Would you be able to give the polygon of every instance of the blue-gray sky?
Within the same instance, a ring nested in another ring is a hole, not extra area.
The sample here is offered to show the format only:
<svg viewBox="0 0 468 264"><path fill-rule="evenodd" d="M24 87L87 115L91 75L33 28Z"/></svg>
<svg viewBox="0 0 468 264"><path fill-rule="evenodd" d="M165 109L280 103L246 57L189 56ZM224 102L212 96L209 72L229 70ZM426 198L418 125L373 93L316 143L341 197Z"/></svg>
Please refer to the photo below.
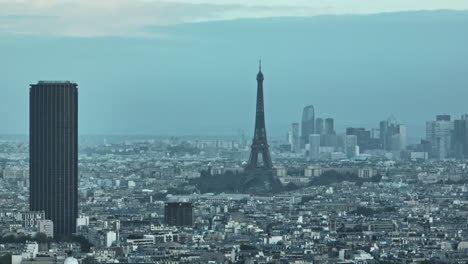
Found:
<svg viewBox="0 0 468 264"><path fill-rule="evenodd" d="M274 17L283 16L300 16L348 14L369 14L373 13L444 9L457 10L468 10L468 1L464 0L332 0L189 0L0 0L0 17L5 18L0 25L0 32L41 35L80 36L148 36L148 32L144 28L148 26L174 24L232 19Z"/></svg>
<svg viewBox="0 0 468 264"><path fill-rule="evenodd" d="M338 128L353 125L378 126L378 121L392 115L408 125L410 135L423 136L424 122L439 113L458 115L468 112L466 101L468 94L468 11L425 11L373 14L383 12L446 9L463 10L468 8L468 1L370 1L365 0L291 1L270 1L200 0L183 2L126 0L104 1L53 0L11 1L0 0L0 124L0 133L28 133L28 85L39 80L64 79L78 82L80 95L80 134L234 134L240 127L248 133L253 130L257 60L261 56L264 62L267 125L274 136L284 134L289 123L299 121L303 105L315 104L318 116L335 117Z"/></svg>

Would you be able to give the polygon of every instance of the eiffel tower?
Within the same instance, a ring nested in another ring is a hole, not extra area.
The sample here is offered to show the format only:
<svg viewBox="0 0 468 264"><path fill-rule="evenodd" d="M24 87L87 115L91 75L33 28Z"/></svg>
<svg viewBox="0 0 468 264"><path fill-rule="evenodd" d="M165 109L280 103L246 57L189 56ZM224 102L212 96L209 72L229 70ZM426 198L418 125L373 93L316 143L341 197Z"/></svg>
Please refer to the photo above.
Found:
<svg viewBox="0 0 468 264"><path fill-rule="evenodd" d="M256 116L254 136L253 141L251 147L251 151L248 163L245 170L256 170L258 169L266 171L271 170L273 166L268 146L266 133L264 111L263 84L264 79L263 74L261 70L261 60L259 63L259 72L257 75L257 89Z"/></svg>

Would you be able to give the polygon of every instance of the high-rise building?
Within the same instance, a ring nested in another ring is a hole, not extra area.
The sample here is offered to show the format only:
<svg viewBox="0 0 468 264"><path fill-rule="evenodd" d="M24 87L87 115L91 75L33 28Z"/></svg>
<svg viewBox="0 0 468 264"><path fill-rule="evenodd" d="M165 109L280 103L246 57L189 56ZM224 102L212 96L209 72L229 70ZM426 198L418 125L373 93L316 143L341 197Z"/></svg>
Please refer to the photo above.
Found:
<svg viewBox="0 0 468 264"><path fill-rule="evenodd" d="M396 133L394 127L395 124L396 126L396 121L389 119L380 122L380 137L382 148L385 150L391 150L391 136Z"/></svg>
<svg viewBox="0 0 468 264"><path fill-rule="evenodd" d="M403 124L398 124L395 118L390 118L380 122L380 139L381 145L384 150L391 151L403 151L406 147L406 128Z"/></svg>
<svg viewBox="0 0 468 264"><path fill-rule="evenodd" d="M325 121L325 134L335 134L334 125L334 119L332 118L326 118Z"/></svg>
<svg viewBox="0 0 468 264"><path fill-rule="evenodd" d="M309 137L310 135L315 133L315 111L313 105L310 105L303 108L302 119L301 126L302 124L301 130L301 134L302 140L304 144L308 144L309 142Z"/></svg>
<svg viewBox="0 0 468 264"><path fill-rule="evenodd" d="M454 154L454 157L463 159L464 158L468 157L468 115L463 115L461 119L459 120L454 120L454 126L453 135L452 146Z"/></svg>
<svg viewBox="0 0 468 264"><path fill-rule="evenodd" d="M449 158L451 155L452 138L452 134L454 129L454 123L450 120L450 116L444 115L440 115L436 117L436 121L430 121L426 122L426 140L431 144L430 158L441 159Z"/></svg>
<svg viewBox="0 0 468 264"><path fill-rule="evenodd" d="M54 221L54 235L70 235L76 231L76 220L78 216L78 95L77 84L66 81L41 81L36 84L31 85L30 94L30 211L45 211L45 218Z"/></svg>
<svg viewBox="0 0 468 264"><path fill-rule="evenodd" d="M332 118L327 118L325 119L321 118L317 118L316 121L316 134L320 134L321 136L321 146L326 147L336 147L337 141L336 132L335 134L334 125L334 119Z"/></svg>
<svg viewBox="0 0 468 264"><path fill-rule="evenodd" d="M364 128L353 128L351 127L346 129L346 135L356 135L357 137L357 143L359 147L361 152L365 152L367 150L378 149L380 148L380 144L379 140L371 137L371 131L367 130Z"/></svg>
<svg viewBox="0 0 468 264"><path fill-rule="evenodd" d="M407 135L406 130L406 126L400 124L396 126L397 131L396 129L397 132L391 136L391 150L398 151L404 150L406 147L406 141Z"/></svg>
<svg viewBox="0 0 468 264"><path fill-rule="evenodd" d="M289 140L290 146L291 144L291 152L295 153L300 151L300 144L299 127L299 123L292 123L291 128Z"/></svg>
<svg viewBox="0 0 468 264"><path fill-rule="evenodd" d="M346 135L345 138L345 146L346 156L349 158L355 157L355 156L359 155L359 148L356 135Z"/></svg>
<svg viewBox="0 0 468 264"><path fill-rule="evenodd" d="M165 206L165 211L164 218L167 225L174 226L193 226L194 222L194 209L192 203L188 202L168 202Z"/></svg>
<svg viewBox="0 0 468 264"><path fill-rule="evenodd" d="M264 111L264 107L263 86L264 77L261 68L261 61L259 67L259 72L257 75L257 90L256 113L256 117L254 135L249 160L246 167L247 170L253 170L260 169L265 171L267 170L271 170L273 166L269 149L266 132Z"/></svg>
<svg viewBox="0 0 468 264"><path fill-rule="evenodd" d="M321 118L317 118L316 120L315 129L315 133L318 134L326 134L326 123L325 119Z"/></svg>
<svg viewBox="0 0 468 264"><path fill-rule="evenodd" d="M447 122L451 121L451 116L449 115L444 114L442 115L437 115L436 117L436 121L449 121Z"/></svg>
<svg viewBox="0 0 468 264"><path fill-rule="evenodd" d="M309 136L309 140L308 147L309 145L308 155L310 159L315 160L319 159L320 157L320 135L318 134L312 134Z"/></svg>

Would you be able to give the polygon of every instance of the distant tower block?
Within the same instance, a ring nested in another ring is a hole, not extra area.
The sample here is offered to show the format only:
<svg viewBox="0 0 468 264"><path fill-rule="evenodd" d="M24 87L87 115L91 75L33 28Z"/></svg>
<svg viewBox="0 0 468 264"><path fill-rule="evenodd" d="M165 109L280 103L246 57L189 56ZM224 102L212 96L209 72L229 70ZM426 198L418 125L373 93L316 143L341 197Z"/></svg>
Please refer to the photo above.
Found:
<svg viewBox="0 0 468 264"><path fill-rule="evenodd" d="M302 117L302 125L301 129L302 129L301 135L305 144L309 144L310 135L315 134L315 111L313 105L309 105L309 106L304 107Z"/></svg>
<svg viewBox="0 0 468 264"><path fill-rule="evenodd" d="M168 202L165 206L165 212L164 216L166 224L173 226L193 226L194 222L194 208L191 202Z"/></svg>
<svg viewBox="0 0 468 264"><path fill-rule="evenodd" d="M259 72L257 75L257 89L256 116L254 136L249 159L246 169L249 170L261 169L265 170L269 170L273 167L268 145L265 124L264 109L263 86L263 82L264 78L261 69L261 61L259 67Z"/></svg>

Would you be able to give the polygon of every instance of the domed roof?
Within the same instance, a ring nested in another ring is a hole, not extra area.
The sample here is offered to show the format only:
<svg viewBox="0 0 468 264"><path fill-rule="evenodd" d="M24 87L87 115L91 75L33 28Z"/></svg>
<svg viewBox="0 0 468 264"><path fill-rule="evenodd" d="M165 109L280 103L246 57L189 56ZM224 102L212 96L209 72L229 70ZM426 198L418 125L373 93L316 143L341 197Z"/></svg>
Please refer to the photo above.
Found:
<svg viewBox="0 0 468 264"><path fill-rule="evenodd" d="M78 260L72 257L69 257L65 259L64 264L79 264Z"/></svg>

